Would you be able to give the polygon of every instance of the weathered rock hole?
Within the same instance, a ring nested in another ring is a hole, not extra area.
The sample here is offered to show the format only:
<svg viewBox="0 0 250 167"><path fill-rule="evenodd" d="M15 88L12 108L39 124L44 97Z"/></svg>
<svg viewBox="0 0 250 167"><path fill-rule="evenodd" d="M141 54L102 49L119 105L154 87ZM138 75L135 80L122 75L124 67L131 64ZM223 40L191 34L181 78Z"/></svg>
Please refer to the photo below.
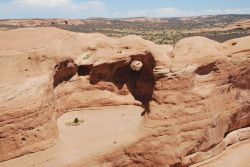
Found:
<svg viewBox="0 0 250 167"><path fill-rule="evenodd" d="M85 76L89 75L91 70L92 70L93 66L94 65L79 65L78 67L78 71L77 72L79 76Z"/></svg>
<svg viewBox="0 0 250 167"><path fill-rule="evenodd" d="M62 60L59 64L55 65L54 74L54 80L53 84L54 88L58 86L58 85L64 81L68 81L77 73L78 69L77 63L76 65L73 60L74 59L68 58L70 59Z"/></svg>
<svg viewBox="0 0 250 167"><path fill-rule="evenodd" d="M216 64L216 62L214 62L212 63L198 67L195 71L196 74L201 75L207 75L211 73L213 70L215 72L219 70L219 69Z"/></svg>
<svg viewBox="0 0 250 167"><path fill-rule="evenodd" d="M238 45L237 44L237 42L232 42L232 46Z"/></svg>

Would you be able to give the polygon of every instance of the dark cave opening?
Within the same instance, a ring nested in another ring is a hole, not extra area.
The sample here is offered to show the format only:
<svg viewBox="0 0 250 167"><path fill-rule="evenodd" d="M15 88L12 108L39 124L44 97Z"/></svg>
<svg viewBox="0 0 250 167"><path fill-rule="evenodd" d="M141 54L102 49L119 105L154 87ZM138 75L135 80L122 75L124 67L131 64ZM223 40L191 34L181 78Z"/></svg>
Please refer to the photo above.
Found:
<svg viewBox="0 0 250 167"><path fill-rule="evenodd" d="M153 73L153 69L155 68L156 63L151 53L144 53L146 54L132 55L130 62L122 61L111 63L107 63L94 66L90 73L90 84L96 84L100 81L113 82L120 90L125 84L129 91L133 96L134 98L142 103L142 107L145 109L142 116L150 112L149 104L152 99L155 83L155 78ZM140 70L133 70L130 65L135 61L142 62L142 66Z"/></svg>
<svg viewBox="0 0 250 167"><path fill-rule="evenodd" d="M78 71L77 72L79 76L85 76L89 75L93 67L93 65L79 65L78 67Z"/></svg>

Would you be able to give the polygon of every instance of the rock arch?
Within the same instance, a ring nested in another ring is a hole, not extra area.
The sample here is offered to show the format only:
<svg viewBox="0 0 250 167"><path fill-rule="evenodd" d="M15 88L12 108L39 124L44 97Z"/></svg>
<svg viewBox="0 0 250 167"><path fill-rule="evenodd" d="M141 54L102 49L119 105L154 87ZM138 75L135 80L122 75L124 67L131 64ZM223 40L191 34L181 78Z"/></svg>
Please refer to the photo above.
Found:
<svg viewBox="0 0 250 167"><path fill-rule="evenodd" d="M64 60L55 66L54 83L53 82L54 87L58 86L61 82L70 80L77 72L79 76L90 75L90 84L96 84L101 81L110 82L117 86L118 89L122 89L125 84L128 89L135 99L141 102L142 106L145 110L141 115L143 115L150 112L149 104L152 99L155 82L155 78L153 72L156 63L151 53L146 53L142 54L134 55L130 56L130 61L124 60L119 61L112 63L103 63L95 66L91 65L77 65L71 58Z"/></svg>

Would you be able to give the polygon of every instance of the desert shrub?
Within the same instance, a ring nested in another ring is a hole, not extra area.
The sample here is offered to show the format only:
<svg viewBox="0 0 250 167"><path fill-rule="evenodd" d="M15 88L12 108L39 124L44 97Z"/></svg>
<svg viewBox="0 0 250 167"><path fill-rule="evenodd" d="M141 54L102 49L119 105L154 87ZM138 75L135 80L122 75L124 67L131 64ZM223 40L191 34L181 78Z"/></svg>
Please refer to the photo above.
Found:
<svg viewBox="0 0 250 167"><path fill-rule="evenodd" d="M76 117L72 122L68 122L64 124L67 126L76 126L80 125L85 121L82 119L78 119L78 117Z"/></svg>

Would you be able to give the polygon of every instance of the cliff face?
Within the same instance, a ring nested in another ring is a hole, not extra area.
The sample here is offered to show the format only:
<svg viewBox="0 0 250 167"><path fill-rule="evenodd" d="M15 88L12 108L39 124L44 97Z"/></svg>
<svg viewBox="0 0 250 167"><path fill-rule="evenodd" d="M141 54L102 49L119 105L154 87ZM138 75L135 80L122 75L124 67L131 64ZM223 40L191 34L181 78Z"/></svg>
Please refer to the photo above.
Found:
<svg viewBox="0 0 250 167"><path fill-rule="evenodd" d="M110 166L189 166L200 162L219 154L230 145L249 138L250 110L250 58L249 37L232 40L224 43L220 43L201 37L195 37L184 39L178 42L174 48L164 45L160 46L135 36L130 36L118 39L112 39L100 34L78 34L52 28L39 28L35 29L23 29L4 32L0 32L4 40L0 40L0 62L7 62L5 67L1 66L0 99L0 153L0 162L47 148L57 141L58 135L56 119L60 116L75 109L110 106L135 105L144 107L142 126L138 133L139 137L130 145L99 156L95 163L84 161L78 163L91 165L98 164ZM47 34L42 38L33 39L21 37L24 33L36 35ZM6 42L8 37L12 37L13 41ZM49 45L47 41L52 41ZM7 73L11 77L6 77Z"/></svg>
<svg viewBox="0 0 250 167"><path fill-rule="evenodd" d="M40 76L29 79L17 82L5 84L1 85L0 122L1 127L0 130L0 157L1 161L7 160L12 158L46 149L54 143L55 143L55 139L58 135L57 127L56 122L57 115L55 112L55 105L54 103L55 99L51 79L47 76Z"/></svg>

